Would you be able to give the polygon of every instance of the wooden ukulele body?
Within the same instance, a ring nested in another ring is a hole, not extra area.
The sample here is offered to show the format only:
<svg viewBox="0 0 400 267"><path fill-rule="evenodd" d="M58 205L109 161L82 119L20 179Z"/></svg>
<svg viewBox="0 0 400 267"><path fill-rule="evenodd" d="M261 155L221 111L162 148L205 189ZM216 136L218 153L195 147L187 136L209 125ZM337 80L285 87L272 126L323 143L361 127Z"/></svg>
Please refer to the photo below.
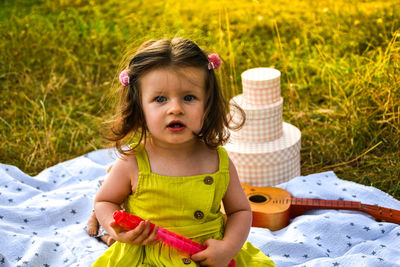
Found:
<svg viewBox="0 0 400 267"><path fill-rule="evenodd" d="M246 184L242 184L242 185L251 205L253 215L253 219L252 226L256 227L260 227L267 228L273 231L281 229L289 224L290 216L290 207L291 205L290 200L291 198L290 193L280 188L272 187L253 187Z"/></svg>

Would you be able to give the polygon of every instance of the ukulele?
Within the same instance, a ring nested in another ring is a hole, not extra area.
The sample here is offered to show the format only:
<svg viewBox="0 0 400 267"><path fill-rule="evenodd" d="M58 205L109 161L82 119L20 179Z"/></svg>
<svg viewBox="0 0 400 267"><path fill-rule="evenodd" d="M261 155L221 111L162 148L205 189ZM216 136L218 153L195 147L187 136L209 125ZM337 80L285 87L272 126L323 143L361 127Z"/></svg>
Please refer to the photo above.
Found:
<svg viewBox="0 0 400 267"><path fill-rule="evenodd" d="M283 189L274 187L255 187L242 183L242 187L250 202L253 216L252 226L267 228L273 231L281 229L288 225L290 219L300 215L309 210L316 209L335 209L361 211L367 213L377 219L398 224L400 224L400 211L374 205L362 204L361 202L337 200L310 199L306 198L292 198L289 192Z"/></svg>

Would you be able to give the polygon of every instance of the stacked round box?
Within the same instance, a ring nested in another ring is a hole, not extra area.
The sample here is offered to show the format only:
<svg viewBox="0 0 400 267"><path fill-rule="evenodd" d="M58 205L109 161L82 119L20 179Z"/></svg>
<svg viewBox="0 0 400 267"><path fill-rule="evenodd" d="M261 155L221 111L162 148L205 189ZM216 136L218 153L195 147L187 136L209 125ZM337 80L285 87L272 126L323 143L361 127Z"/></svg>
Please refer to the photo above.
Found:
<svg viewBox="0 0 400 267"><path fill-rule="evenodd" d="M301 133L298 128L282 121L282 114L283 100L281 96L280 87L280 73L278 70L269 68L253 68L242 73L243 94L238 95L231 100L240 106L246 114L246 121L243 127L237 131L231 131L231 136L229 141L225 146L230 157L236 166L239 176L241 182L249 185L262 187L267 186L272 186L289 180L300 175L300 157ZM237 113L232 112L232 118L233 122L238 120Z"/></svg>

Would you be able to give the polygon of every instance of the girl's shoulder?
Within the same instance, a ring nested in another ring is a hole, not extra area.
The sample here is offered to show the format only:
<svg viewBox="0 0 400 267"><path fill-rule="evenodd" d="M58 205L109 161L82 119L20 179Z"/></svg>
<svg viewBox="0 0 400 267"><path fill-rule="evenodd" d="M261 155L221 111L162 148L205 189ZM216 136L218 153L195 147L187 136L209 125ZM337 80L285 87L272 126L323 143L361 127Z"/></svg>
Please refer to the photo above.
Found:
<svg viewBox="0 0 400 267"><path fill-rule="evenodd" d="M114 177L116 179L120 181L125 181L126 184L130 184L131 192L135 192L137 184L139 173L139 169L135 154L125 154L127 155L122 155L119 157L117 159L114 163L110 171L110 175Z"/></svg>
<svg viewBox="0 0 400 267"><path fill-rule="evenodd" d="M128 153L130 154L121 155L117 158L113 165L111 170L114 172L129 174L133 174L137 169L138 171L138 165L136 157L136 154L132 153Z"/></svg>
<svg viewBox="0 0 400 267"><path fill-rule="evenodd" d="M119 167L124 169L128 168L129 169L134 168L138 168L138 165L137 158L139 154L140 153L144 151L144 146L141 144L131 143L133 144L129 144L129 148L126 152L125 154L120 154L115 163L116 165L117 163Z"/></svg>

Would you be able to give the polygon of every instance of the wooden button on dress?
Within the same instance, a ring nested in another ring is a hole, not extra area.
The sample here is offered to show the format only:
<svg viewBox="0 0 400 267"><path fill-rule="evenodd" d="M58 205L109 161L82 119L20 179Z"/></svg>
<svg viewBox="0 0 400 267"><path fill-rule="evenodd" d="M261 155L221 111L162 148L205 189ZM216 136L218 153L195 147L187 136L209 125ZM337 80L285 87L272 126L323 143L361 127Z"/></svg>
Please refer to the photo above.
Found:
<svg viewBox="0 0 400 267"><path fill-rule="evenodd" d="M191 263L191 259L187 258L182 258L182 262L186 265L187 265Z"/></svg>
<svg viewBox="0 0 400 267"><path fill-rule="evenodd" d="M204 213L201 211L198 210L194 212L194 216L195 218L200 220L204 218Z"/></svg>
<svg viewBox="0 0 400 267"><path fill-rule="evenodd" d="M211 185L213 182L213 178L210 176L206 176L204 179L204 183L208 185Z"/></svg>

